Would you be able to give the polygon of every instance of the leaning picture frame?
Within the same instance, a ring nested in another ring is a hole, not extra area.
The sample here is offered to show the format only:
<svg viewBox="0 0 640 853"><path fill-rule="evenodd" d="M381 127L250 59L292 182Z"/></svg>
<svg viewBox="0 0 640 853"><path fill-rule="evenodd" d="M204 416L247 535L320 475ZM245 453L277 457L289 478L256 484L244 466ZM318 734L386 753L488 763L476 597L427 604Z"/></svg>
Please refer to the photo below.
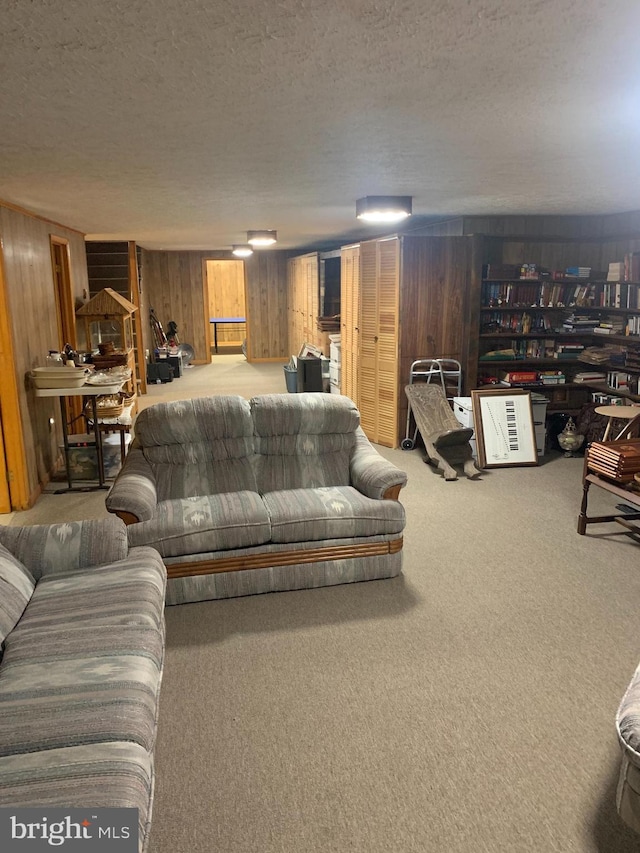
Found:
<svg viewBox="0 0 640 853"><path fill-rule="evenodd" d="M471 390L478 463L483 468L538 465L535 430L530 392L524 389L492 389Z"/></svg>

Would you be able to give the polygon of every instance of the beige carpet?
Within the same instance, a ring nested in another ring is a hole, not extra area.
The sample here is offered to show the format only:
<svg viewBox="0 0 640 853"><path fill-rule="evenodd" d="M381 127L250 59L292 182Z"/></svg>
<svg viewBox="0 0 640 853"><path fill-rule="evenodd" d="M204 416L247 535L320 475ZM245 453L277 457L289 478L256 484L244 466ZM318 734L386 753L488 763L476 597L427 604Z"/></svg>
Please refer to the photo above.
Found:
<svg viewBox="0 0 640 853"><path fill-rule="evenodd" d="M616 707L640 657L638 614L640 607L640 550L631 539L596 526L586 538L576 535L582 461L555 455L540 467L493 470L477 481L446 482L422 461L421 451L381 451L408 472L410 482L401 497L407 511L403 576L392 580L167 608L167 653L156 756L157 782L150 853L492 853L596 851L618 853L640 850L640 840L615 815L614 796L619 757L614 726ZM210 393L226 393L234 383L243 394L258 373L253 393L285 389L281 365L255 368L240 361L228 370L231 385L219 390L213 368ZM104 496L91 494L74 511L97 509ZM59 516L68 513L67 496L54 496ZM611 507L611 500L596 492L592 506ZM177 382L159 389L178 392Z"/></svg>

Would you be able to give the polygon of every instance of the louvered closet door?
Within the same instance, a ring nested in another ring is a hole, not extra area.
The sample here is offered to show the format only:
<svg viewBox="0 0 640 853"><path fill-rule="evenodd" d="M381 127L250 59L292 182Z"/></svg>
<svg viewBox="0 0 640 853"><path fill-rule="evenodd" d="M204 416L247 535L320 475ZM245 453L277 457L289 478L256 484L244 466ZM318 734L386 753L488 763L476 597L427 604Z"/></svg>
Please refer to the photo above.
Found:
<svg viewBox="0 0 640 853"><path fill-rule="evenodd" d="M359 327L360 251L359 246L353 246L342 249L341 256L341 393L351 398L357 406L359 405L358 394L357 371L359 356Z"/></svg>
<svg viewBox="0 0 640 853"><path fill-rule="evenodd" d="M360 361L358 375L358 396L363 428L371 441L394 448L398 443L397 409L398 401L398 384L397 380L399 261L399 241L392 239L361 243L360 321Z"/></svg>

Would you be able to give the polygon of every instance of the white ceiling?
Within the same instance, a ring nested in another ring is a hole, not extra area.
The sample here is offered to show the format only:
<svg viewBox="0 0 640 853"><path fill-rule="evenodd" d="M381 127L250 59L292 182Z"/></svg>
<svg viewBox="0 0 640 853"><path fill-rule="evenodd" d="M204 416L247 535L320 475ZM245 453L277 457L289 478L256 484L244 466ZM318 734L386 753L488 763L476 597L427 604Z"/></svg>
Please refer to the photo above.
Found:
<svg viewBox="0 0 640 853"><path fill-rule="evenodd" d="M640 209L640 2L632 0L235 0L2 0L0 36L0 198L84 231L93 239L133 240L150 249L223 249L246 239L246 229L278 229L280 249L348 242L364 232L354 219L356 198L374 194L413 195L415 214L439 219L460 214L609 213Z"/></svg>

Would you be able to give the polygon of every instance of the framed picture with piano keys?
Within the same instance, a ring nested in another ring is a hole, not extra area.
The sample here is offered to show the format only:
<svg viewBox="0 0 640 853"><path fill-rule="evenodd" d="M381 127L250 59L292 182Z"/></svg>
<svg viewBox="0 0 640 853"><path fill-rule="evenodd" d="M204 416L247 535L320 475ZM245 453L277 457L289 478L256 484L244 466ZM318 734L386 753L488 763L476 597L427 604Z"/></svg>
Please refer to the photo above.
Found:
<svg viewBox="0 0 640 853"><path fill-rule="evenodd" d="M478 462L481 468L512 466L530 466L538 464L535 430L530 392L520 388L491 388L471 391Z"/></svg>

